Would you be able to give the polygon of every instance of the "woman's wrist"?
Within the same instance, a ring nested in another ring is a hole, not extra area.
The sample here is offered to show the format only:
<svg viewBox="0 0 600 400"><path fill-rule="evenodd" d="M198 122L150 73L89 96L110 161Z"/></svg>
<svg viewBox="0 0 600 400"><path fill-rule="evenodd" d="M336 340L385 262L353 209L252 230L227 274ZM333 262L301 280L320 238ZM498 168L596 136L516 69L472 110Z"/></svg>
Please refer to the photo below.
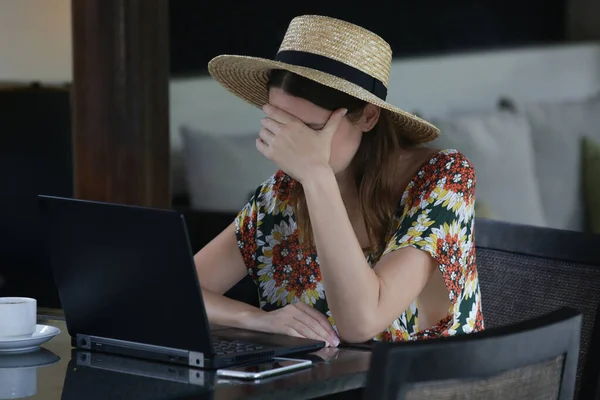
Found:
<svg viewBox="0 0 600 400"><path fill-rule="evenodd" d="M331 167L327 164L328 165L320 165L312 167L310 170L306 170L305 175L300 181L304 188L305 192L309 190L314 189L318 190L318 188L324 184L326 185L332 182L336 182L334 173Z"/></svg>
<svg viewBox="0 0 600 400"><path fill-rule="evenodd" d="M251 330L260 331L264 330L263 326L261 330L261 317L265 315L267 312L255 307L254 309L250 310L245 310L239 313L237 319L239 323L239 328Z"/></svg>
<svg viewBox="0 0 600 400"><path fill-rule="evenodd" d="M266 312L259 308L241 301L231 299L223 295L212 292L204 288L203 293L204 302L205 302L208 320L212 324L241 328L246 329L251 329L251 327L257 325L256 320Z"/></svg>

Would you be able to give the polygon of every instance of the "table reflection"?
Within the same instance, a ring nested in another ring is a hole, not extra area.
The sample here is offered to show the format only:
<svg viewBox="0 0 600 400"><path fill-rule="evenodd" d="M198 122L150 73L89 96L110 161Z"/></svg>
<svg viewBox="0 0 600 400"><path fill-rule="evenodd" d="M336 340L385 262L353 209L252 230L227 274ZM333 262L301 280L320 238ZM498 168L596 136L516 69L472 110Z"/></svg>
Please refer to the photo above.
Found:
<svg viewBox="0 0 600 400"><path fill-rule="evenodd" d="M38 368L42 368L56 363L60 361L60 357L48 349L42 348L36 351L24 353L14 353L0 354L0 399L16 399L35 396L37 392L37 376Z"/></svg>
<svg viewBox="0 0 600 400"><path fill-rule="evenodd" d="M72 349L72 356L67 368L63 389L62 399L103 399L112 398L135 399L139 398L148 399L174 399L181 398L212 399L211 391L214 386L214 374L210 372L176 365L172 365L137 359Z"/></svg>

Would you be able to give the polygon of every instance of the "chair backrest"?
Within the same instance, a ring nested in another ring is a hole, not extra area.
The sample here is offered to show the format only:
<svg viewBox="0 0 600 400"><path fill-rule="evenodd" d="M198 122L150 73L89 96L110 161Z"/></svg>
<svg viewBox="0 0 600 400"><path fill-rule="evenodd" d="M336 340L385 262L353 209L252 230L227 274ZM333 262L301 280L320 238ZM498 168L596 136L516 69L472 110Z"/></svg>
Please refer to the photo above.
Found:
<svg viewBox="0 0 600 400"><path fill-rule="evenodd" d="M600 332L597 315L600 302L600 236L578 232L519 225L477 218L475 225L475 236L477 265L481 287L483 315L486 328L492 328L525 320L542 315L563 306L573 307L583 313L579 362L576 392L578 398L596 398L598 381L600 374L600 351L597 341L591 342Z"/></svg>
<svg viewBox="0 0 600 400"><path fill-rule="evenodd" d="M571 308L562 308L553 312L534 319L473 334L403 343L377 343L374 347L364 395L364 399L452 399L461 398L493 400L498 399L572 399L574 395L582 316L580 312Z"/></svg>

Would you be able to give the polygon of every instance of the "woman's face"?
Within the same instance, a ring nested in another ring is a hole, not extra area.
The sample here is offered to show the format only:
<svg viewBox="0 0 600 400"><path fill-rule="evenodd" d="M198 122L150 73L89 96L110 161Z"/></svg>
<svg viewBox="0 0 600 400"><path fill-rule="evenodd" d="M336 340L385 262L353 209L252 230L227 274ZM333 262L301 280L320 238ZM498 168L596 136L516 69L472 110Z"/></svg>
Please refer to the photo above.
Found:
<svg viewBox="0 0 600 400"><path fill-rule="evenodd" d="M331 155L329 163L335 174L339 174L347 169L355 155L359 147L364 131L363 124L361 124L362 118L356 123L351 122L349 118L344 117L335 134L332 141ZM306 124L310 128L318 131L324 127L328 120L332 112L316 105L304 99L292 96L277 88L272 88L269 92L269 103L276 107L280 108L291 114Z"/></svg>

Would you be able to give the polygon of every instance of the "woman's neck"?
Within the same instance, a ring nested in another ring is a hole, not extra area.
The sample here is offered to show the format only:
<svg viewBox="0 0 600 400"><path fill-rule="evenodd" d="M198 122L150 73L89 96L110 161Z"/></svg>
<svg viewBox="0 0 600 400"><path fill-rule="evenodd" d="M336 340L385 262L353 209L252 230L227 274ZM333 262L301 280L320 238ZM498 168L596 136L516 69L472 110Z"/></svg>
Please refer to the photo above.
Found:
<svg viewBox="0 0 600 400"><path fill-rule="evenodd" d="M348 209L348 205L354 203L358 201L358 189L357 189L353 171L348 167L345 171L336 174L336 178L342 199L343 199Z"/></svg>

